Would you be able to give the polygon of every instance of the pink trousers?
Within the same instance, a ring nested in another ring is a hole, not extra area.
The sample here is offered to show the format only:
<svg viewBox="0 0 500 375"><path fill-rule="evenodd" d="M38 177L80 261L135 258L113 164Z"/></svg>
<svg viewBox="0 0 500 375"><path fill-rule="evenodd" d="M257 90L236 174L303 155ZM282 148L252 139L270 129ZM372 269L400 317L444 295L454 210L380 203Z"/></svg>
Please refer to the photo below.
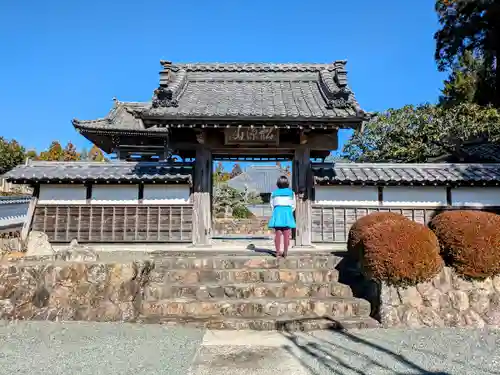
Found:
<svg viewBox="0 0 500 375"><path fill-rule="evenodd" d="M289 228L275 228L275 241L274 239L275 244L276 254L280 253L281 243L281 239L283 236L283 254L286 255L288 251L290 241L291 233L291 229Z"/></svg>

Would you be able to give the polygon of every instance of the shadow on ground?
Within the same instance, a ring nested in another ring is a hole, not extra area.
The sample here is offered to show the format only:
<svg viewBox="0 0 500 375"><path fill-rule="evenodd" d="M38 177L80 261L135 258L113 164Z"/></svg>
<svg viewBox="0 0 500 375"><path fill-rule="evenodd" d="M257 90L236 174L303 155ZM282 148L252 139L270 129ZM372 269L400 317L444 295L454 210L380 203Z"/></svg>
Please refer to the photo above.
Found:
<svg viewBox="0 0 500 375"><path fill-rule="evenodd" d="M380 330L375 330L381 333L367 339L363 336L372 330L348 332L338 322L335 328L331 330L311 333L282 331L282 335L287 338L289 343L284 349L297 359L312 375L334 374L341 375L357 374L362 375L382 374L401 375L405 374L426 375L444 375L475 374L496 375L500 373L469 362L463 359L458 359L454 355L453 348L449 348L446 342L441 344L451 350L448 355L431 350L415 347L416 341L406 337L406 341L392 340L384 340L385 335L390 336L389 332L385 334ZM444 368L452 368L454 371L447 372L439 371ZM415 359L409 359L410 354Z"/></svg>
<svg viewBox="0 0 500 375"><path fill-rule="evenodd" d="M274 249L258 247L254 244L250 244L245 248L248 250L255 252L255 253L264 254L270 255L276 257L276 252Z"/></svg>

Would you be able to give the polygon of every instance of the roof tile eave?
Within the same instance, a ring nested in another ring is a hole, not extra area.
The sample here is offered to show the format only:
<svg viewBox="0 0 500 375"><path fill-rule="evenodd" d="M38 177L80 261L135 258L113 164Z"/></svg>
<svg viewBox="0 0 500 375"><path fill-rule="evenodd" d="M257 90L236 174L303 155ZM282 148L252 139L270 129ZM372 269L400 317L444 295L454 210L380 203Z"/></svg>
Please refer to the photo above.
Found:
<svg viewBox="0 0 500 375"><path fill-rule="evenodd" d="M332 111L330 116L326 116L312 115L308 116L294 115L289 114L274 116L257 116L250 114L242 114L235 116L207 115L202 113L194 115L190 114L186 115L182 114L170 114L172 113L161 114L155 113L151 114L143 113L144 119L160 119L168 121L182 120L183 121L198 121L202 120L217 121L260 121L264 122L273 121L284 122L288 121L297 122L302 122L307 123L312 121L321 122L343 123L346 122L358 122L363 121L363 117L353 116L338 116Z"/></svg>
<svg viewBox="0 0 500 375"><path fill-rule="evenodd" d="M115 122L115 118L118 112L125 110L126 111L130 108L134 110L150 107L151 103L149 102L125 102L115 101L114 105L108 112L104 117L100 117L95 119L91 119L83 120L75 118L71 120L73 126L78 129L82 129L113 128L111 125Z"/></svg>
<svg viewBox="0 0 500 375"><path fill-rule="evenodd" d="M346 183L375 182L391 184L401 184L426 183L442 185L457 183L476 183L476 182L488 184L495 183L497 186L500 182L500 165L462 164L459 169L455 164L418 164L418 168L413 164L389 164L338 163L334 164L330 164L327 168L323 163L321 168L313 165L313 170L315 174L315 181L320 182L328 180L330 175L336 176L330 180L335 180ZM361 179L358 172L362 169L366 175ZM370 169L370 174L366 173Z"/></svg>

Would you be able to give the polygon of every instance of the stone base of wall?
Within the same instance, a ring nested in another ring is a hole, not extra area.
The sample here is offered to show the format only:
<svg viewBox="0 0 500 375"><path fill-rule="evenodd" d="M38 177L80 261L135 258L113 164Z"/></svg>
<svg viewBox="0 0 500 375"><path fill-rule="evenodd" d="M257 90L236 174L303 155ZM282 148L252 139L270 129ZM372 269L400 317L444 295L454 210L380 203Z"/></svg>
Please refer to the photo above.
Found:
<svg viewBox="0 0 500 375"><path fill-rule="evenodd" d="M467 281L456 274L451 268L445 267L441 272L429 282L421 283L416 286L405 288L400 288L371 282L371 288L378 288L378 293L371 292L372 297L378 294L378 301L371 301L377 308L378 318L384 327L409 327L413 328L422 327L483 327L500 328L500 275L483 281Z"/></svg>
<svg viewBox="0 0 500 375"><path fill-rule="evenodd" d="M213 231L215 235L268 235L272 234L272 230L268 228L268 224L269 218L263 217L254 217L256 218L244 219L237 219L233 218L225 219L220 218L214 219L213 226Z"/></svg>

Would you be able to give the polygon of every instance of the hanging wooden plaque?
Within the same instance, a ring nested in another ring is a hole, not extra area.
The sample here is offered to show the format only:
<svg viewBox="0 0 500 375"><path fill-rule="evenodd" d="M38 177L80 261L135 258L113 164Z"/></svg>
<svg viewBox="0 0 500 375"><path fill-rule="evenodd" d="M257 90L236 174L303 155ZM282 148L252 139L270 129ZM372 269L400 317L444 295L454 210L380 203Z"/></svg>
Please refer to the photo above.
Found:
<svg viewBox="0 0 500 375"><path fill-rule="evenodd" d="M243 127L239 128L229 128L225 129L225 145L278 145L279 141L279 130L273 127L263 128L258 128Z"/></svg>

